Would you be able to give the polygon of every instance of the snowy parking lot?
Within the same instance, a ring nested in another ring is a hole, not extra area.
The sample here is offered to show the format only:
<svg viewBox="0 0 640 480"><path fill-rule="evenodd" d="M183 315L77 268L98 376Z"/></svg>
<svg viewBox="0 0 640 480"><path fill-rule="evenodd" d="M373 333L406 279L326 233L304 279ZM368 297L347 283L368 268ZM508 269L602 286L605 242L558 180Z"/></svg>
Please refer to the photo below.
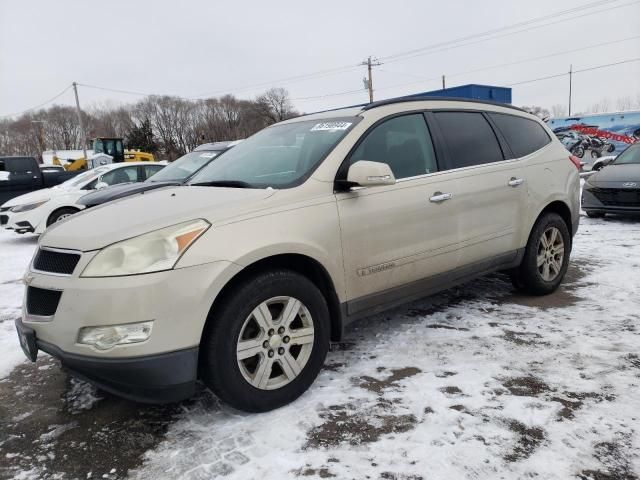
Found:
<svg viewBox="0 0 640 480"><path fill-rule="evenodd" d="M41 353L36 364L26 363L15 336L13 321L19 314L23 287L20 281L36 246L36 238L0 231L0 478L38 479L135 478L234 479L271 478L440 479L528 478L635 479L640 477L640 220L616 218L594 220L583 217L574 247L570 269L560 290L542 299L516 295L505 277L494 275L350 325L342 343L333 346L324 369L311 389L293 404L266 414L244 414L224 406L203 389L190 401L168 406L144 406L116 398L70 377L59 368L59 363Z"/></svg>

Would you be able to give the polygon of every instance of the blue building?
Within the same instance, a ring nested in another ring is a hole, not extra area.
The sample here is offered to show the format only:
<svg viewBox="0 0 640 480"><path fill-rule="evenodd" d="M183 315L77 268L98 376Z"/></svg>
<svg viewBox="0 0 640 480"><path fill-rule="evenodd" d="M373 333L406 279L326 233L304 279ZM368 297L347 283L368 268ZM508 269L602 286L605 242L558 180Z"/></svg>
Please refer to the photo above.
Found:
<svg viewBox="0 0 640 480"><path fill-rule="evenodd" d="M490 101L510 104L512 101L512 92L511 88L505 87L500 87L488 85L468 84L449 88L407 95L406 98L417 97L448 97L465 98Z"/></svg>

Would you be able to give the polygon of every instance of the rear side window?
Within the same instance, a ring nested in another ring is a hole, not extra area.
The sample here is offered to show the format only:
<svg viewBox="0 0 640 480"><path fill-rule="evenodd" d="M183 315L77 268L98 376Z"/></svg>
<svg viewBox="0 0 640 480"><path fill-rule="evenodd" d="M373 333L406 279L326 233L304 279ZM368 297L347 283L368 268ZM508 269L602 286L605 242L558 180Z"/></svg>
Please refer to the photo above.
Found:
<svg viewBox="0 0 640 480"><path fill-rule="evenodd" d="M34 164L33 159L29 158L6 158L0 160L0 171L6 171L12 173L19 174L23 174L31 172Z"/></svg>
<svg viewBox="0 0 640 480"><path fill-rule="evenodd" d="M495 134L491 126L480 112L448 112L434 112L438 125L448 149L451 164L449 168L459 168L492 163L504 160L503 154Z"/></svg>
<svg viewBox="0 0 640 480"><path fill-rule="evenodd" d="M160 171L164 166L162 165L145 165L143 167L145 175L145 179L146 179L152 176L156 173Z"/></svg>
<svg viewBox="0 0 640 480"><path fill-rule="evenodd" d="M539 123L533 120L512 115L493 113L488 114L504 136L511 149L516 157L522 157L530 154L542 148L551 142L549 135Z"/></svg>
<svg viewBox="0 0 640 480"><path fill-rule="evenodd" d="M423 175L437 171L436 159L430 135L423 114L410 114L389 119L375 127L370 131L351 156L349 164L362 160L387 163L397 179Z"/></svg>

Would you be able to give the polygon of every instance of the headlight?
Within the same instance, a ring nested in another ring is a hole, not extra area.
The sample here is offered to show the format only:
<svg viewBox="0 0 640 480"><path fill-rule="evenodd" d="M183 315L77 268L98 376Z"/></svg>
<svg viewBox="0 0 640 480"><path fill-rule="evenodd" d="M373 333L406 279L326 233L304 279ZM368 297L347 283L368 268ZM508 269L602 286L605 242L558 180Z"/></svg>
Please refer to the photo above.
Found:
<svg viewBox="0 0 640 480"><path fill-rule="evenodd" d="M15 206L10 209L10 211L16 213L28 211L36 208L48 202L49 201L48 199L43 201Z"/></svg>
<svg viewBox="0 0 640 480"><path fill-rule="evenodd" d="M161 229L110 245L99 252L89 263L80 276L85 277L101 277L120 276L155 272L172 269L183 254L193 242L209 228L210 224L206 220L199 219Z"/></svg>
<svg viewBox="0 0 640 480"><path fill-rule="evenodd" d="M78 343L92 346L99 350L108 350L117 345L121 345L144 342L150 337L152 329L152 321L138 323L97 327L85 327L80 330L78 337Z"/></svg>

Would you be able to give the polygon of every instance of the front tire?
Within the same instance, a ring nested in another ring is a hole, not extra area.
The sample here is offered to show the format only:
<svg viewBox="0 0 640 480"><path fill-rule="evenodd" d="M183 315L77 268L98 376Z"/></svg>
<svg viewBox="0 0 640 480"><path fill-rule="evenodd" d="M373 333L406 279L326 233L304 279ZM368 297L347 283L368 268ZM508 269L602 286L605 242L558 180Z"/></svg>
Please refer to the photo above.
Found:
<svg viewBox="0 0 640 480"><path fill-rule="evenodd" d="M249 412L264 412L280 407L296 399L309 388L322 368L329 347L330 335L329 313L326 301L319 289L306 277L289 270L278 270L259 274L234 288L212 312L203 336L200 351L200 375L205 384L223 401L235 408Z"/></svg>
<svg viewBox="0 0 640 480"><path fill-rule="evenodd" d="M46 223L47 227L53 224L63 220L76 213L80 210L68 207L64 207L54 211L48 218Z"/></svg>
<svg viewBox="0 0 640 480"><path fill-rule="evenodd" d="M571 237L565 221L557 213L547 213L539 218L532 229L521 264L511 272L512 284L519 290L532 295L546 295L556 290L560 284L567 270L571 246Z"/></svg>

